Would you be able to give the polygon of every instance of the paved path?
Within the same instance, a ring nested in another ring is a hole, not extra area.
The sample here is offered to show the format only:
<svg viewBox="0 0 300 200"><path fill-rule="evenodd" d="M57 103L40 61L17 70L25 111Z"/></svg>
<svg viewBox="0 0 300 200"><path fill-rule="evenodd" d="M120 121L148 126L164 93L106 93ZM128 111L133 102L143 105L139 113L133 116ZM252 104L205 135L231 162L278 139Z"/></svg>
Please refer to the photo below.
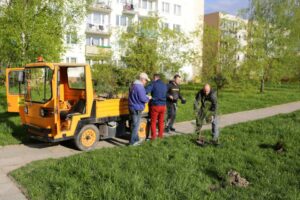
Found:
<svg viewBox="0 0 300 200"><path fill-rule="evenodd" d="M35 144L31 145L13 145L2 147L0 147L0 200L22 200L27 199L22 193L15 183L9 178L7 174L12 171L25 165L33 161L46 159L49 158L59 158L68 156L76 154L80 152L70 148L60 145ZM293 112L300 109L300 101L297 102L286 104L260 109L224 115L220 117L220 127L223 127L239 123L244 122L261 119L279 114L288 113ZM194 129L194 121L189 122L176 123L176 128L178 132L185 134L192 133ZM108 141L100 141L96 148L106 148L118 146L123 146L127 142L119 139L115 139ZM211 126L205 126L204 129L209 129Z"/></svg>

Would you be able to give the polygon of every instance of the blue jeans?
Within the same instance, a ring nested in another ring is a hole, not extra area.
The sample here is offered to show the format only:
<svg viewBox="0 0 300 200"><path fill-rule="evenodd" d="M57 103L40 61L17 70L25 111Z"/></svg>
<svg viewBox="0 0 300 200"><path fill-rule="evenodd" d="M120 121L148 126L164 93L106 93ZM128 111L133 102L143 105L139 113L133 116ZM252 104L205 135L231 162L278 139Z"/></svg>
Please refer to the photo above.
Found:
<svg viewBox="0 0 300 200"><path fill-rule="evenodd" d="M130 116L132 121L131 122L131 136L130 143L131 145L139 141L138 131L139 131L140 124L142 115L142 111L131 110L130 108Z"/></svg>

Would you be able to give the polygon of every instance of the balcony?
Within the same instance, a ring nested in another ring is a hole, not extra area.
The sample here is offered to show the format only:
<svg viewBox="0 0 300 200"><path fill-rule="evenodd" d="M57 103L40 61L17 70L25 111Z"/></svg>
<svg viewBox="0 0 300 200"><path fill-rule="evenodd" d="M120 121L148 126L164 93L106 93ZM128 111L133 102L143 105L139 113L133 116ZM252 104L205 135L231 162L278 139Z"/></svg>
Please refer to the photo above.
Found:
<svg viewBox="0 0 300 200"><path fill-rule="evenodd" d="M111 5L111 1L107 1L103 0L104 1L100 1L91 5L89 8L89 10L93 11L97 11L105 13L111 13L112 10Z"/></svg>
<svg viewBox="0 0 300 200"><path fill-rule="evenodd" d="M138 12L135 10L135 5L134 4L126 3L123 7L123 14L134 15Z"/></svg>
<svg viewBox="0 0 300 200"><path fill-rule="evenodd" d="M92 46L87 45L86 47L86 51L85 53L87 57L95 57L100 60L105 59L111 58L112 54L112 52L111 47L107 46L108 47Z"/></svg>
<svg viewBox="0 0 300 200"><path fill-rule="evenodd" d="M105 35L109 36L111 34L111 30L109 25L99 25L91 24L87 24L86 31L86 33L100 35Z"/></svg>

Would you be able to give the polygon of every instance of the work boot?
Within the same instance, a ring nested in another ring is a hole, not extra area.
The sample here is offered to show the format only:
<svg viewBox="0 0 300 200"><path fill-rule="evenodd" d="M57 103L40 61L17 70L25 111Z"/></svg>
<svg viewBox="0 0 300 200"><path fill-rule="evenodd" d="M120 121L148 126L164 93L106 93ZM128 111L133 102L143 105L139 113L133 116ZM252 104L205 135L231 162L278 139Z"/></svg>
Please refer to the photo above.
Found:
<svg viewBox="0 0 300 200"><path fill-rule="evenodd" d="M170 129L167 127L166 126L165 131L166 133L170 133Z"/></svg>
<svg viewBox="0 0 300 200"><path fill-rule="evenodd" d="M215 138L211 140L210 143L215 146L219 146L220 144L219 139L217 138Z"/></svg>
<svg viewBox="0 0 300 200"><path fill-rule="evenodd" d="M203 147L205 144L205 138L203 137L201 137L197 139L196 142L198 145Z"/></svg>
<svg viewBox="0 0 300 200"><path fill-rule="evenodd" d="M173 127L170 127L170 131L176 132L175 131L177 130Z"/></svg>

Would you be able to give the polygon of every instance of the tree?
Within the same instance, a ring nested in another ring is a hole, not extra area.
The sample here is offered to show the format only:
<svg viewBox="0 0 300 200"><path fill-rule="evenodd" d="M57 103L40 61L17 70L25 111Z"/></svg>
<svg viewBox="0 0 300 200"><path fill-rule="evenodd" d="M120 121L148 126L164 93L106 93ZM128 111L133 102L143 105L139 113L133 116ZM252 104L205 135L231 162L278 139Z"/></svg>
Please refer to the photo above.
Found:
<svg viewBox="0 0 300 200"><path fill-rule="evenodd" d="M7 66L21 66L29 62L34 62L38 56L42 56L47 60L56 61L60 61L60 57L64 50L63 39L66 33L71 32L76 32L76 25L81 23L83 18L85 15L86 7L90 4L91 0L81 0L77 1L67 0L17 0L11 0L0 6L0 63Z"/></svg>
<svg viewBox="0 0 300 200"><path fill-rule="evenodd" d="M290 76L291 73L295 73L295 61L299 58L296 46L295 46L299 41L299 26L296 24L294 19L299 11L299 1L297 0L286 1L278 0L250 0L250 8L246 11L249 19L248 32L247 61L244 67L250 77L255 80L260 80L260 92L264 93L264 86L266 81L280 81L285 76Z"/></svg>
<svg viewBox="0 0 300 200"><path fill-rule="evenodd" d="M189 57L189 38L185 34L178 30L171 30L168 28L163 26L159 17L152 17L142 19L138 22L133 23L128 27L126 31L121 32L119 41L121 49L121 59L126 68L123 70L128 74L127 79L132 80L133 76L138 74L136 73L143 71L151 75L158 72L170 73L177 72L184 64L188 63Z"/></svg>
<svg viewBox="0 0 300 200"><path fill-rule="evenodd" d="M107 94L110 96L116 93L118 88L117 87L117 78L116 67L115 67L110 63L106 63L108 64L95 64L92 69L94 82L94 87L97 94Z"/></svg>
<svg viewBox="0 0 300 200"><path fill-rule="evenodd" d="M215 84L218 90L222 89L226 84L229 84L238 79L239 65L237 57L239 53L243 51L242 47L239 42L237 35L238 30L241 28L238 22L234 21L236 24L235 28L222 29L218 28L208 25L205 26L203 40L203 58L202 79L207 82L213 81ZM221 19L220 27L229 22L227 19Z"/></svg>

